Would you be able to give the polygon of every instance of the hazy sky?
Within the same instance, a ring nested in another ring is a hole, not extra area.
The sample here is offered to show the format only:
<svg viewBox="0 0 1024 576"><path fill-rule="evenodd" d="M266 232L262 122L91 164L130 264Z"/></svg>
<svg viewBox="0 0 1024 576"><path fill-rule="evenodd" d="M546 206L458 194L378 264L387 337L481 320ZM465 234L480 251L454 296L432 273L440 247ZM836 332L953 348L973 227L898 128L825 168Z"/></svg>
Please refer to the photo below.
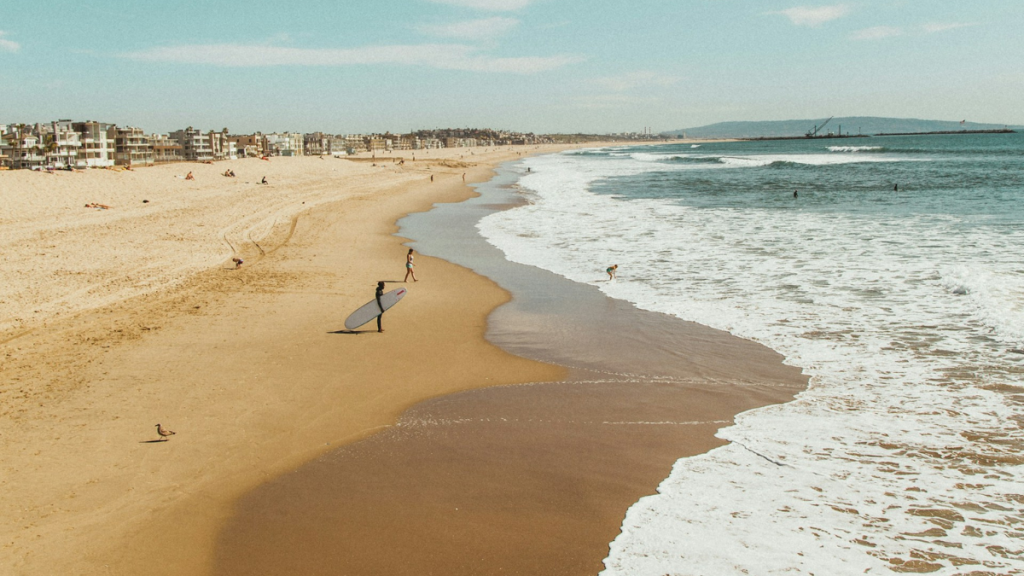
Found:
<svg viewBox="0 0 1024 576"><path fill-rule="evenodd" d="M60 118L89 119L141 126L148 131L166 131L192 125L203 129L323 131L338 133L472 126L543 132L668 130L731 120L773 120L863 115L1024 124L1024 0L853 0L837 3L736 0L241 0L0 0L0 122L35 122Z"/></svg>

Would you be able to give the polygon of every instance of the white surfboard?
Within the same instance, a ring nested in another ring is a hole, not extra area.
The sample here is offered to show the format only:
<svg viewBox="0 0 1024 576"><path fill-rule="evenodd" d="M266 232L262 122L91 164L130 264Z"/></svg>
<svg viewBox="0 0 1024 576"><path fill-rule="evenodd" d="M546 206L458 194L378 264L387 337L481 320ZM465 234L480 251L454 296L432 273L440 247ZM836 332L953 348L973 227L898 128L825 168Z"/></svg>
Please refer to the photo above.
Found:
<svg viewBox="0 0 1024 576"><path fill-rule="evenodd" d="M399 302L407 293L406 288L399 288L386 293L381 296L380 301L383 311L378 304L376 298L355 311L346 319L345 324L346 329L353 330L373 320L378 316Z"/></svg>

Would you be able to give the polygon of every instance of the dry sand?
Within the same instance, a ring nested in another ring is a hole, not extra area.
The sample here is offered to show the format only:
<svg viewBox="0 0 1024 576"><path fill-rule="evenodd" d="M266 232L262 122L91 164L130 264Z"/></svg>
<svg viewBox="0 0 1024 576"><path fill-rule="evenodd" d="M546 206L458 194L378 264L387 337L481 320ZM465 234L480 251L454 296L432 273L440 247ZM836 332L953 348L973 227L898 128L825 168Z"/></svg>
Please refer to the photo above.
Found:
<svg viewBox="0 0 1024 576"><path fill-rule="evenodd" d="M417 258L418 282L403 303L385 316L385 334L337 334L347 313L372 298L374 281L403 279L405 249L393 234L399 216L471 194L461 181L488 178L490 165L519 156L506 150L465 154L465 167L456 150L424 154L400 167L384 157L379 163L307 158L168 165L127 172L95 171L51 175L16 171L0 173L0 304L0 454L0 565L12 574L202 574L210 564L213 540L235 497L333 447L392 425L404 409L421 400L475 386L557 378L562 370L508 355L483 340L487 313L508 297L493 282L443 261ZM153 443L157 422L178 433L167 442ZM242 270L232 270L232 254L246 260ZM93 202L112 206L109 210L86 209ZM229 167L239 175L233 179L220 175ZM265 175L270 186L254 184ZM196 181L182 179L191 170Z"/></svg>

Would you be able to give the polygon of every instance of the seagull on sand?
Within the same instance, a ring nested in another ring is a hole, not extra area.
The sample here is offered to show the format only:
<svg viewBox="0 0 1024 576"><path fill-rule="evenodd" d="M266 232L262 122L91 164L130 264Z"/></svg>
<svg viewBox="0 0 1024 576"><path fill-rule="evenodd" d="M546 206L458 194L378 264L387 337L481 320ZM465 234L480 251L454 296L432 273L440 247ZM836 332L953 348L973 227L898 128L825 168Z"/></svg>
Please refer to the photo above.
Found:
<svg viewBox="0 0 1024 576"><path fill-rule="evenodd" d="M163 428L160 423L156 424L157 432L161 437L161 441L167 441L168 437L175 434L176 432Z"/></svg>

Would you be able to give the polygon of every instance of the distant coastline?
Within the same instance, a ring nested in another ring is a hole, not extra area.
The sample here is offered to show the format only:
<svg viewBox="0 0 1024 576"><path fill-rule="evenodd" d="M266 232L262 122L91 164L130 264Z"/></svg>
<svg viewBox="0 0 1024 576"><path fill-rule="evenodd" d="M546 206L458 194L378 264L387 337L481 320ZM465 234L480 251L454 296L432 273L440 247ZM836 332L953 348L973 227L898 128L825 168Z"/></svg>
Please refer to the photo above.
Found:
<svg viewBox="0 0 1024 576"><path fill-rule="evenodd" d="M972 130L950 131L911 132L905 133L880 133L874 135L879 137L890 136L909 136L932 135L948 135L971 134L1009 134L1016 133L1016 130L1008 129L994 129L992 130Z"/></svg>
<svg viewBox="0 0 1024 576"><path fill-rule="evenodd" d="M685 129L668 131L662 134L671 136L684 134L690 138L772 139L804 139L809 134L815 137L828 137L870 135L913 135L930 134L997 133L1024 129L1022 126L1000 123L979 123L966 120L929 120L906 118L858 117L815 118L774 121L749 121L723 122Z"/></svg>
<svg viewBox="0 0 1024 576"><path fill-rule="evenodd" d="M871 135L867 134L846 134L838 135L834 134L818 136L787 136L765 137L737 138L737 140L748 141L768 141L791 140L821 140L897 136L949 135L988 134L1013 134L1018 132L1016 130L1008 129L994 129L990 130L970 130L948 131L910 132L880 133Z"/></svg>

